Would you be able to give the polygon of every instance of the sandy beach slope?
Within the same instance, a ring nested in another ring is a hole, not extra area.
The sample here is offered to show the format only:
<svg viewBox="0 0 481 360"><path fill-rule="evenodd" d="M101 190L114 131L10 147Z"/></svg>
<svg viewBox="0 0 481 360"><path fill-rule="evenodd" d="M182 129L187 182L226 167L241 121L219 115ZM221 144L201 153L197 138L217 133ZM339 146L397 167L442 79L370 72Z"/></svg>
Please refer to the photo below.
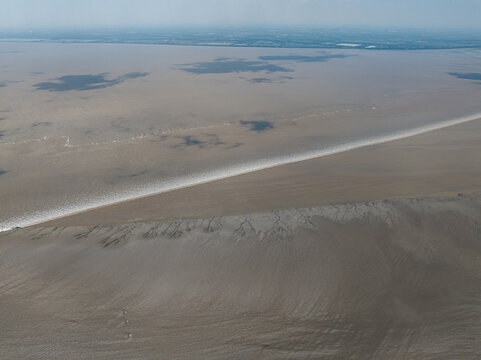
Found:
<svg viewBox="0 0 481 360"><path fill-rule="evenodd" d="M357 203L209 219L117 225L18 229L0 234L0 359L134 359L233 359L472 359L481 352L481 287L481 198L480 194L453 198L425 198Z"/></svg>

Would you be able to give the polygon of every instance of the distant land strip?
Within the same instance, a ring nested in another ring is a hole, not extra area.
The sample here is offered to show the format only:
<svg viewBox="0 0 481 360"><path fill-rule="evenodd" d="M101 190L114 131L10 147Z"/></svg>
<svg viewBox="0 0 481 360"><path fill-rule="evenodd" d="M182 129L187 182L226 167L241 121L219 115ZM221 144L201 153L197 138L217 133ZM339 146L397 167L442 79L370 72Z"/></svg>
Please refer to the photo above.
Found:
<svg viewBox="0 0 481 360"><path fill-rule="evenodd" d="M83 44L129 44L234 47L290 48L295 49L301 48L310 49L355 49L378 50L424 50L447 49L481 49L481 39L479 30L446 32L442 31L421 31L417 30L389 31L379 29L366 32L365 29L344 29L324 27L282 27L236 27L208 28L202 27L187 29L131 29L131 31L115 31L104 29L105 31L84 30L80 32L73 30L58 31L53 30L19 31L0 31L0 42L41 42Z"/></svg>

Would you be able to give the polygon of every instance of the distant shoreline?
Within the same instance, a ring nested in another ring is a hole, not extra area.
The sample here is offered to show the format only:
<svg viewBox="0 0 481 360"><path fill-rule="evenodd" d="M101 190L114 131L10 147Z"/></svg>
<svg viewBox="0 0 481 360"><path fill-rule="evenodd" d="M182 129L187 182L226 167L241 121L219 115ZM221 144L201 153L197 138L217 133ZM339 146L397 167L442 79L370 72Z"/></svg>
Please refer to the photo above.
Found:
<svg viewBox="0 0 481 360"><path fill-rule="evenodd" d="M251 27L239 28L173 28L121 30L104 29L79 31L75 30L51 30L17 31L0 31L0 42L70 43L167 45L260 48L347 49L384 50L433 50L466 49L481 49L481 37L479 31L463 31L433 30L429 31L392 29L345 29L308 27L304 28L290 27Z"/></svg>
<svg viewBox="0 0 481 360"><path fill-rule="evenodd" d="M204 47L227 48L257 48L280 49L327 50L354 50L377 51L423 51L458 50L481 50L481 43L479 46L441 47L419 48L384 48L372 45L360 46L352 47L354 46L303 46L299 45L293 46L286 46L250 45L235 45L208 43L208 44L193 43L185 44L173 42L124 42L120 41L116 42L112 41L91 41L69 40L34 39L5 39L0 37L0 43L24 43L47 44L77 44L120 45L146 45L169 46L192 47Z"/></svg>

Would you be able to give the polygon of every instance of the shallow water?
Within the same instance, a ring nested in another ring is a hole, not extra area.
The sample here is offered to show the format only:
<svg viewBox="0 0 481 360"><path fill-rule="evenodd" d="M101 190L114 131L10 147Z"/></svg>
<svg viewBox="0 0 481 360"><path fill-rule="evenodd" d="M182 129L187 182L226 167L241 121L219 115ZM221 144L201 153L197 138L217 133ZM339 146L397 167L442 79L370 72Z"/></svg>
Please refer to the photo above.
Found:
<svg viewBox="0 0 481 360"><path fill-rule="evenodd" d="M326 153L397 136L481 112L479 83L470 76L455 76L451 74L477 74L480 63L476 51L384 51L233 48L82 44L36 44L2 43L2 74L0 94L2 117L0 124L0 169L4 172L0 179L1 222L16 225L29 223L40 214L63 214L65 209L77 209L185 185Z"/></svg>

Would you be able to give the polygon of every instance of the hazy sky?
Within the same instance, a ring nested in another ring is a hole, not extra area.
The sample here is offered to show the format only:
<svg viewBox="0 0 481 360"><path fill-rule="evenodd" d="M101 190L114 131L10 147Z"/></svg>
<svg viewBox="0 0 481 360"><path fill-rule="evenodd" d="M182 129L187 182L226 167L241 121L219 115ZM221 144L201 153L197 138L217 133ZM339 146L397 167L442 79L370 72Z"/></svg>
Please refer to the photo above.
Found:
<svg viewBox="0 0 481 360"><path fill-rule="evenodd" d="M353 25L428 27L443 27L481 28L481 0L0 0L0 27L6 29L32 29L46 27L125 27L148 26L184 25L267 24L304 24L325 26L336 25Z"/></svg>

